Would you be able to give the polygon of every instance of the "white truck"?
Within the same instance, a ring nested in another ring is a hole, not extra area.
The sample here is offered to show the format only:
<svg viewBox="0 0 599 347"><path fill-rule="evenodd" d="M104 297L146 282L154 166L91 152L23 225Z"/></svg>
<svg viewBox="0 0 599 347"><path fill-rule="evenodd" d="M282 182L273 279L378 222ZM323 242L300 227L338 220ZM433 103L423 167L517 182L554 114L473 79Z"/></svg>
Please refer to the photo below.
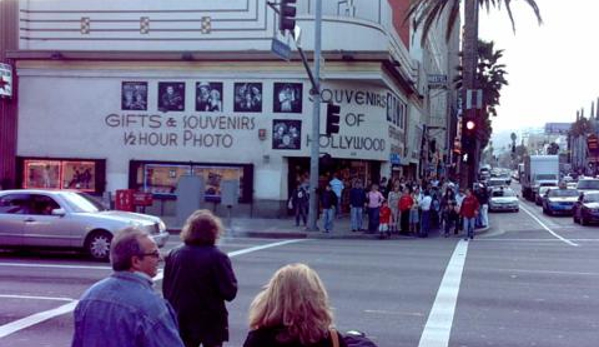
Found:
<svg viewBox="0 0 599 347"><path fill-rule="evenodd" d="M522 186L522 196L534 202L540 186L557 186L559 179L559 160L558 155L533 155L524 157L524 170L523 175L520 176L520 182Z"/></svg>

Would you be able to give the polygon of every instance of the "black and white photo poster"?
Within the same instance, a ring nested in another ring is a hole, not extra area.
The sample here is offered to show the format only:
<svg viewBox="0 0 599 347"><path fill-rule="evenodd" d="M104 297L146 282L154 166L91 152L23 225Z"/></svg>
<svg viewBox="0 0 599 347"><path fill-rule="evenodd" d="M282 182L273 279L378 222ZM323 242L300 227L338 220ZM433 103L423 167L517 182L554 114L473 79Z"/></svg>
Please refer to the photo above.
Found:
<svg viewBox="0 0 599 347"><path fill-rule="evenodd" d="M121 110L147 110L147 109L148 82L136 82L130 81L128 82L122 82L121 97Z"/></svg>
<svg viewBox="0 0 599 347"><path fill-rule="evenodd" d="M262 92L262 83L235 83L234 86L235 101L234 106L234 112L262 112L262 101L263 97Z"/></svg>
<svg viewBox="0 0 599 347"><path fill-rule="evenodd" d="M163 112L170 111L184 111L185 99L185 82L158 82L158 109Z"/></svg>
<svg viewBox="0 0 599 347"><path fill-rule="evenodd" d="M196 82L196 105L195 110L199 112L223 112L223 83L215 82Z"/></svg>
<svg viewBox="0 0 599 347"><path fill-rule="evenodd" d="M274 83L273 100L273 111L276 113L302 113L302 93L303 85L300 83Z"/></svg>
<svg viewBox="0 0 599 347"><path fill-rule="evenodd" d="M301 120L291 120L275 119L273 122L273 134L272 139L273 149L282 150L301 150Z"/></svg>

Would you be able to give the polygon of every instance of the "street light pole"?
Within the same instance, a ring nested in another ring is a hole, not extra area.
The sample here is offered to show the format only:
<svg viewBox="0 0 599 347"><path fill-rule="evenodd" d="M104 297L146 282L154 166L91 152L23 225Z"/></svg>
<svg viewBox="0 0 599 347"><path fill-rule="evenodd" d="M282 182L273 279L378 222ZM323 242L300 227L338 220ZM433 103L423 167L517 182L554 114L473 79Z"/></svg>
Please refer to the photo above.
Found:
<svg viewBox="0 0 599 347"><path fill-rule="evenodd" d="M308 216L309 220L308 228L313 231L317 231L318 200L317 193L319 178L319 150L320 128L320 109L321 105L320 84L320 68L321 46L321 30L322 8L322 0L315 0L315 18L314 23L315 29L314 52L314 57L313 86L310 93L313 98L313 106L312 127L311 136L312 140L310 144L311 151L310 162L310 188L309 211Z"/></svg>

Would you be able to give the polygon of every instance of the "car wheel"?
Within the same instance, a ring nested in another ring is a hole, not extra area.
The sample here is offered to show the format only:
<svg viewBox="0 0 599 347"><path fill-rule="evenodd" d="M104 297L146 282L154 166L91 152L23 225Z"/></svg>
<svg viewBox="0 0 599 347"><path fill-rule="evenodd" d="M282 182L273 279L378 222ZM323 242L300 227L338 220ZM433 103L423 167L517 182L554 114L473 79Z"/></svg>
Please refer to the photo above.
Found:
<svg viewBox="0 0 599 347"><path fill-rule="evenodd" d="M104 231L96 231L91 233L88 237L86 241L85 248L87 252L94 260L105 261L109 259L110 251L110 244L112 239L112 235L108 232Z"/></svg>

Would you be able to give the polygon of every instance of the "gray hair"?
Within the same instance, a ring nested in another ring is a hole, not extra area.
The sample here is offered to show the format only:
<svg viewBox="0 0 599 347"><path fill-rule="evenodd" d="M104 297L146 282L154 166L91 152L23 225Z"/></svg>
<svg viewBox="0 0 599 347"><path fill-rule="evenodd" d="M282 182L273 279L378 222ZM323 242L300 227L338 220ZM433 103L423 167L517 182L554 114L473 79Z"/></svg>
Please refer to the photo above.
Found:
<svg viewBox="0 0 599 347"><path fill-rule="evenodd" d="M128 227L119 231L112 240L110 250L110 259L112 267L114 271L124 271L129 270L132 266L132 257L143 253L142 247L139 241L141 237L148 237L148 233L135 227Z"/></svg>

